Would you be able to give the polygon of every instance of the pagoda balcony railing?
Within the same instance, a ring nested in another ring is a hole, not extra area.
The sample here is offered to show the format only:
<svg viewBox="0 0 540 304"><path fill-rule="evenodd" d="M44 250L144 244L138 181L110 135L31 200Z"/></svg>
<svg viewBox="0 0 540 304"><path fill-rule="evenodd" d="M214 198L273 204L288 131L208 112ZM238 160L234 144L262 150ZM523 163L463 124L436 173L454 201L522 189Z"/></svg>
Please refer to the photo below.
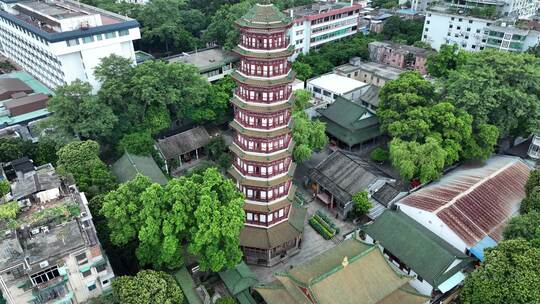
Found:
<svg viewBox="0 0 540 304"><path fill-rule="evenodd" d="M245 76L262 77L272 77L283 76L287 75L292 67L292 65L289 61L283 68L276 68L275 65L273 71L265 70L260 66L262 68L251 69L240 67L238 67L237 71L245 75Z"/></svg>
<svg viewBox="0 0 540 304"><path fill-rule="evenodd" d="M283 145L279 145L279 141L273 140L269 141L263 140L257 143L251 145L242 143L239 139L235 137L233 141L236 145L244 151L260 153L270 153L282 150L288 148L291 142L292 138L291 136L285 136L283 143ZM263 149L261 143L266 143L266 149ZM272 149L268 149L270 141L272 143Z"/></svg>
<svg viewBox="0 0 540 304"><path fill-rule="evenodd" d="M270 104L278 102L283 101L289 100L292 94L292 88L288 85L283 95L280 95L275 92L267 92L271 94L274 93L274 97L270 99L268 95L267 98L263 98L261 93L250 95L247 90L242 94L240 88L237 87L235 90L235 94L244 101L248 102L252 102L266 104Z"/></svg>
<svg viewBox="0 0 540 304"><path fill-rule="evenodd" d="M290 114L285 114L282 121L274 117L274 123L267 122L265 125L262 121L262 118L257 118L250 120L247 115L241 118L236 113L235 119L238 123L244 127L250 128L254 128L264 130L269 130L274 129L288 125L290 120Z"/></svg>
<svg viewBox="0 0 540 304"><path fill-rule="evenodd" d="M246 49L259 50L274 50L285 49L289 47L290 43L290 39L282 39L282 42L280 43L270 38L268 38L271 42L271 43L267 42L267 43L262 42L256 39L255 43L248 43L244 42L241 38L239 45L240 46Z"/></svg>
<svg viewBox="0 0 540 304"><path fill-rule="evenodd" d="M281 169L273 169L271 173L267 170L263 173L260 166L253 166L253 170L250 172L239 165L236 162L233 164L237 170L245 176L256 177L265 178L269 178L286 173L287 173L290 167L291 162L292 162L290 158L285 161L285 162L282 168ZM275 168L275 166L271 166L273 167Z"/></svg>
<svg viewBox="0 0 540 304"><path fill-rule="evenodd" d="M269 191L273 189L273 194L271 197L265 196L261 196L259 191L254 191L254 194L251 196L246 195L246 199L249 200L260 202L264 202L266 203L270 202L287 197L289 194L289 190L291 186L291 181L284 183L284 189L283 193L279 194L278 190L278 186L275 187L271 189L264 189Z"/></svg>

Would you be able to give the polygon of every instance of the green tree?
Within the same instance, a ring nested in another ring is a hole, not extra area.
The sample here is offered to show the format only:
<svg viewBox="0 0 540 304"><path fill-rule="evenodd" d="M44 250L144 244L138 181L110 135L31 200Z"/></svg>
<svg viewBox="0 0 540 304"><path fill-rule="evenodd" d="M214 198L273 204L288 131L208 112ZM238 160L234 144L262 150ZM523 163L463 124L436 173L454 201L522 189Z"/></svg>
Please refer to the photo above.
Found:
<svg viewBox="0 0 540 304"><path fill-rule="evenodd" d="M536 243L532 243L538 248L540 244L540 213L536 211L533 211L526 214L517 216L511 219L504 229L503 235L505 239L512 239L523 238L529 241L533 241Z"/></svg>
<svg viewBox="0 0 540 304"><path fill-rule="evenodd" d="M154 303L173 304L179 304L183 303L184 296L180 287L174 278L166 272L150 270L142 270L135 276L122 276L115 279L112 284L113 288L113 295L117 303L128 304L150 304Z"/></svg>
<svg viewBox="0 0 540 304"><path fill-rule="evenodd" d="M535 169L537 170L532 171L525 185L525 190L526 194L528 194L532 193L533 189L540 186L540 169Z"/></svg>
<svg viewBox="0 0 540 304"><path fill-rule="evenodd" d="M498 129L500 138L511 137L521 135L528 136L531 132L539 131L540 121L540 90L538 84L540 80L540 59L529 54L515 53L503 53L491 50L486 50L469 56L466 63L456 70L450 72L448 78L444 83L447 95L451 102L474 117L474 125L487 124L495 125Z"/></svg>
<svg viewBox="0 0 540 304"><path fill-rule="evenodd" d="M198 257L202 269L209 269L216 272L226 267L232 267L240 261L242 255L239 246L239 233L243 225L244 215L242 207L243 198L230 180L226 179L213 167L202 173L171 180L165 187L151 183L147 177L139 175L133 180L123 184L117 190L109 192L104 198L101 212L107 220L112 243L119 246L135 240L139 242L136 251L137 258L142 265L151 265L156 268L175 268L183 264L185 252L184 244L188 244L188 252Z"/></svg>
<svg viewBox="0 0 540 304"><path fill-rule="evenodd" d="M76 134L86 139L96 139L108 136L112 133L114 127L117 121L117 118L109 107L98 99L96 96L91 93L92 88L89 83L76 80L70 84L61 86L56 88L54 96L49 100L48 106L48 110L55 113L50 119L55 127L69 134Z"/></svg>
<svg viewBox="0 0 540 304"><path fill-rule="evenodd" d="M434 77L447 77L450 71L457 69L466 63L469 54L465 51L460 49L458 45L451 44L453 45L443 44L438 52L430 55L427 60L427 70L430 75Z"/></svg>
<svg viewBox="0 0 540 304"><path fill-rule="evenodd" d="M540 42L533 47L529 48L527 51L527 53L534 55L535 57L540 58Z"/></svg>
<svg viewBox="0 0 540 304"><path fill-rule="evenodd" d="M390 157L389 152L379 147L378 147L371 151L370 156L372 160L382 163L387 161L389 158Z"/></svg>
<svg viewBox="0 0 540 304"><path fill-rule="evenodd" d="M486 250L484 262L473 272L466 278L460 294L461 302L465 304L482 303L488 304L493 303L536 303L540 302L540 289L536 288L540 285L540 269L537 265L537 262L540 258L540 249L534 247L524 239L520 239L502 241L495 248Z"/></svg>
<svg viewBox="0 0 540 304"><path fill-rule="evenodd" d="M312 97L310 92L302 89L303 90L296 90L294 93L294 97L293 110L292 108L293 113L297 113L305 110L309 105L309 101L310 101Z"/></svg>
<svg viewBox="0 0 540 304"><path fill-rule="evenodd" d="M4 203L0 205L0 219L5 220L15 219L20 210L17 202L16 201L12 201L10 202Z"/></svg>
<svg viewBox="0 0 540 304"><path fill-rule="evenodd" d="M520 209L521 213L528 213L534 211L540 212L540 186L536 186L529 192L525 198L521 203Z"/></svg>
<svg viewBox="0 0 540 304"><path fill-rule="evenodd" d="M293 70L297 73L296 75L299 80L305 81L312 77L313 73L313 71L310 65L308 64L297 61L295 61L292 66Z"/></svg>
<svg viewBox="0 0 540 304"><path fill-rule="evenodd" d="M422 35L424 20L408 19L403 19L398 16L392 16L385 20L383 28L380 34L381 40L391 40L395 42L401 43L405 43L411 45L415 42L421 40L421 35Z"/></svg>
<svg viewBox="0 0 540 304"><path fill-rule="evenodd" d="M393 164L404 178L419 178L423 183L439 177L444 167L452 164L461 159L484 159L488 158L498 137L498 133L495 127L488 125L480 125L476 128L473 127L473 117L463 110L458 108L451 103L441 99L433 84L426 80L418 72L405 72L397 80L388 82L380 92L380 107L377 113L381 121L381 130L390 135L393 139L390 144L390 158Z"/></svg>
<svg viewBox="0 0 540 304"><path fill-rule="evenodd" d="M132 133L124 136L120 141L118 145L118 154L121 155L126 151L133 154L138 155L145 155L150 156L154 155L155 151L154 146L154 141L149 132L147 130L142 132Z"/></svg>
<svg viewBox="0 0 540 304"><path fill-rule="evenodd" d="M0 198L3 198L6 194L10 193L10 189L11 190L9 181L5 180L7 179L3 179L1 180L0 181Z"/></svg>
<svg viewBox="0 0 540 304"><path fill-rule="evenodd" d="M367 214L372 207L373 207L371 202L369 201L368 192L364 190L356 193L352 196L352 200L354 204L354 210L357 215L362 215Z"/></svg>
<svg viewBox="0 0 540 304"><path fill-rule="evenodd" d="M99 158L99 144L94 141L89 140L85 141L78 141L72 142L58 150L57 155L58 155L57 170L59 174L65 177L69 176L73 177L79 189L87 194L90 198L98 194L107 192L115 187L115 180L108 168Z"/></svg>
<svg viewBox="0 0 540 304"><path fill-rule="evenodd" d="M313 151L321 150L327 145L328 139L325 132L326 126L323 122L310 120L306 113L301 110L293 115L294 119L293 133L293 138L295 142L295 146L293 152L293 157L296 162L302 162L308 160L311 156Z"/></svg>
<svg viewBox="0 0 540 304"><path fill-rule="evenodd" d="M35 143L19 138L0 138L0 162L7 162L26 156L33 160L36 165L40 165L50 163L55 164L57 159L56 152L56 144L47 138L42 137L39 142Z"/></svg>
<svg viewBox="0 0 540 304"><path fill-rule="evenodd" d="M212 17L204 35L205 42L210 43L216 43L223 46L227 49L233 49L237 44L239 35L239 31L235 23L235 21L244 15L253 5L255 1L243 1L235 4L228 4L222 5Z"/></svg>

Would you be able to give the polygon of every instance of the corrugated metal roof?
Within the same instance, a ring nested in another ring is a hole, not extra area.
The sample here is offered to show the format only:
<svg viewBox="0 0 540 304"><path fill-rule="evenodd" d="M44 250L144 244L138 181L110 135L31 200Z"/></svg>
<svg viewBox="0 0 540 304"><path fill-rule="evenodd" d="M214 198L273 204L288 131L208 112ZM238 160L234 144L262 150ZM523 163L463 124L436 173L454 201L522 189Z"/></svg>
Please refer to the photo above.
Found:
<svg viewBox="0 0 540 304"><path fill-rule="evenodd" d="M439 181L425 187L401 200L399 203L428 211L435 214L469 245L472 246L488 235L497 241L501 240L502 229L507 220L518 212L521 200L525 197L524 186L532 169L519 158L506 156L494 156L481 165L463 165L446 175Z"/></svg>

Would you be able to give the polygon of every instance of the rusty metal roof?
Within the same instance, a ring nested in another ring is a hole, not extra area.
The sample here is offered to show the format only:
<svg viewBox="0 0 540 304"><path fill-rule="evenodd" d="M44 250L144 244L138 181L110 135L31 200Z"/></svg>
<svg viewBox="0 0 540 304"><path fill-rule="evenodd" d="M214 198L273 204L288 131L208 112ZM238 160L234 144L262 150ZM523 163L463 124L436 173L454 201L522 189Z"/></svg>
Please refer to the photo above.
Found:
<svg viewBox="0 0 540 304"><path fill-rule="evenodd" d="M462 165L445 176L439 181L431 184L409 195L401 200L400 204L406 205L427 211L436 215L466 243L471 246L475 244L488 235L497 241L501 241L503 226L509 218L518 213L520 203L525 196L524 186L532 169L518 157L502 156L495 156L481 164L472 164Z"/></svg>

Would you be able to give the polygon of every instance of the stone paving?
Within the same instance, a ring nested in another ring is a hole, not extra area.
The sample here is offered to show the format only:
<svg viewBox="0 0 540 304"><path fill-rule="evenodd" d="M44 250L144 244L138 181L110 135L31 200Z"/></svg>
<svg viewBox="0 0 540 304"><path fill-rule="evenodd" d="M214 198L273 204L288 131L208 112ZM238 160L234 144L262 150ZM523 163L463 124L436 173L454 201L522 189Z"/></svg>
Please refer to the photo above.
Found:
<svg viewBox="0 0 540 304"><path fill-rule="evenodd" d="M306 220L304 224L304 230L302 243L302 247L299 253L280 263L272 267L255 266L250 265L251 270L255 273L258 279L262 283L266 283L274 280L273 273L280 271L284 271L298 265L305 263L314 257L331 248L343 240L343 234L355 230L355 225L351 222L346 222L335 218L334 213L327 209L322 202L313 199L311 191L304 187L305 177L310 168L314 167L328 155L333 151L326 150L319 153L315 153L310 160L298 166L295 176L295 182L298 187L297 193L302 196L307 203L307 213ZM326 240L313 229L306 221L319 209L324 210L339 228L341 231L340 235L331 240Z"/></svg>

